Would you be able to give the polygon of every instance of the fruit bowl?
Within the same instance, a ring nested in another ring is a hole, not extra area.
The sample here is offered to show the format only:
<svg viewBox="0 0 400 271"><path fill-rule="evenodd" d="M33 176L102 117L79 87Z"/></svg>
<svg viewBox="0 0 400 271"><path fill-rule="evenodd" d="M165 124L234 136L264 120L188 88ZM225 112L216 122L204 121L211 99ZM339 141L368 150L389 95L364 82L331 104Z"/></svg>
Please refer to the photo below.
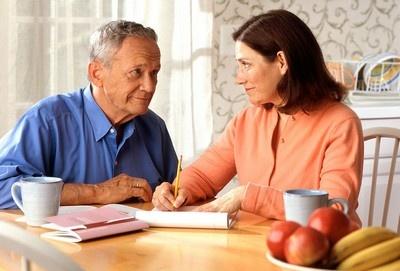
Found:
<svg viewBox="0 0 400 271"><path fill-rule="evenodd" d="M288 263L277 259L267 252L266 253L266 257L270 262L284 270L291 271L334 271L336 270L329 269L325 269L309 267L302 266L291 264Z"/></svg>

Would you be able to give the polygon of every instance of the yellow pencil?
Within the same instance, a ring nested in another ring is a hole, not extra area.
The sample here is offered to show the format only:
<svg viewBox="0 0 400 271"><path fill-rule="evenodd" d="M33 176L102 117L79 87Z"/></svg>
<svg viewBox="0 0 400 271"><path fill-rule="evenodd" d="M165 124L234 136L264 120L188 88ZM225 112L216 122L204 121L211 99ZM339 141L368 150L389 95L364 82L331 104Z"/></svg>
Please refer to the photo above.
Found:
<svg viewBox="0 0 400 271"><path fill-rule="evenodd" d="M174 193L174 197L176 198L178 194L179 185L180 179L180 174L182 169L181 167L182 159L182 155L180 155L180 158L178 162L177 170L177 174L175 180Z"/></svg>

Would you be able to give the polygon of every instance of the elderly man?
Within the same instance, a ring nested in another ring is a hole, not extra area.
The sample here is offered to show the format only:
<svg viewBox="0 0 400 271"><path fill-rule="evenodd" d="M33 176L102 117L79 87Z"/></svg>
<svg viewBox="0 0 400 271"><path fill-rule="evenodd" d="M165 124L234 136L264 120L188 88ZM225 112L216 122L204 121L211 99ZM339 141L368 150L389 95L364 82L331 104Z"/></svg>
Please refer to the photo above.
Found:
<svg viewBox="0 0 400 271"><path fill-rule="evenodd" d="M11 185L23 176L54 176L62 178L64 182L61 198L61 205L82 204L102 204L122 202L132 198L139 198L145 201L151 201L153 189L164 181L172 182L176 173L177 161L176 154L164 121L148 108L157 84L157 75L160 69L160 52L155 31L134 22L120 20L111 22L100 27L90 38L90 61L88 67L89 86L74 92L48 97L39 102L24 114L13 129L0 140L0 208L11 208L15 207L10 194Z"/></svg>

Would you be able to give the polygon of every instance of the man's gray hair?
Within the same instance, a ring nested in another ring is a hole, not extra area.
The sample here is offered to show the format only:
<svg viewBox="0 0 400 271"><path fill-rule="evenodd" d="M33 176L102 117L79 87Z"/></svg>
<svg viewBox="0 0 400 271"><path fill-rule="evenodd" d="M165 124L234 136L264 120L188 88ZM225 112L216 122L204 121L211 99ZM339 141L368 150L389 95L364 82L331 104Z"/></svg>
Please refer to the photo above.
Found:
<svg viewBox="0 0 400 271"><path fill-rule="evenodd" d="M106 64L110 64L109 62L111 58L121 46L126 37L136 37L145 38L153 40L157 43L157 35L153 29L149 27L145 27L141 24L132 21L120 20L112 21L108 23L103 25L99 28L91 35L90 40L90 61L97 59L101 61Z"/></svg>

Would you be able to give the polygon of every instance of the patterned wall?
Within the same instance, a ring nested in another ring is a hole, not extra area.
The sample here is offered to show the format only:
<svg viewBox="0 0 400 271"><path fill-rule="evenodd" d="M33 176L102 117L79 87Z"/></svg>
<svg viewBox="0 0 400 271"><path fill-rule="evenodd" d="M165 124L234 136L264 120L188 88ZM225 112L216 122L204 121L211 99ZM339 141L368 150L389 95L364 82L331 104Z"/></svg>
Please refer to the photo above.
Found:
<svg viewBox="0 0 400 271"><path fill-rule="evenodd" d="M396 0L216 0L214 10L214 30L213 95L214 137L219 135L233 115L247 105L247 99L241 88L234 83L236 64L234 58L234 45L230 35L233 29L250 17L272 9L284 8L296 14L307 23L312 30L320 44L325 58L334 60L343 59L359 59L364 55L386 51L400 53L400 35L394 31L400 29L400 1Z"/></svg>

